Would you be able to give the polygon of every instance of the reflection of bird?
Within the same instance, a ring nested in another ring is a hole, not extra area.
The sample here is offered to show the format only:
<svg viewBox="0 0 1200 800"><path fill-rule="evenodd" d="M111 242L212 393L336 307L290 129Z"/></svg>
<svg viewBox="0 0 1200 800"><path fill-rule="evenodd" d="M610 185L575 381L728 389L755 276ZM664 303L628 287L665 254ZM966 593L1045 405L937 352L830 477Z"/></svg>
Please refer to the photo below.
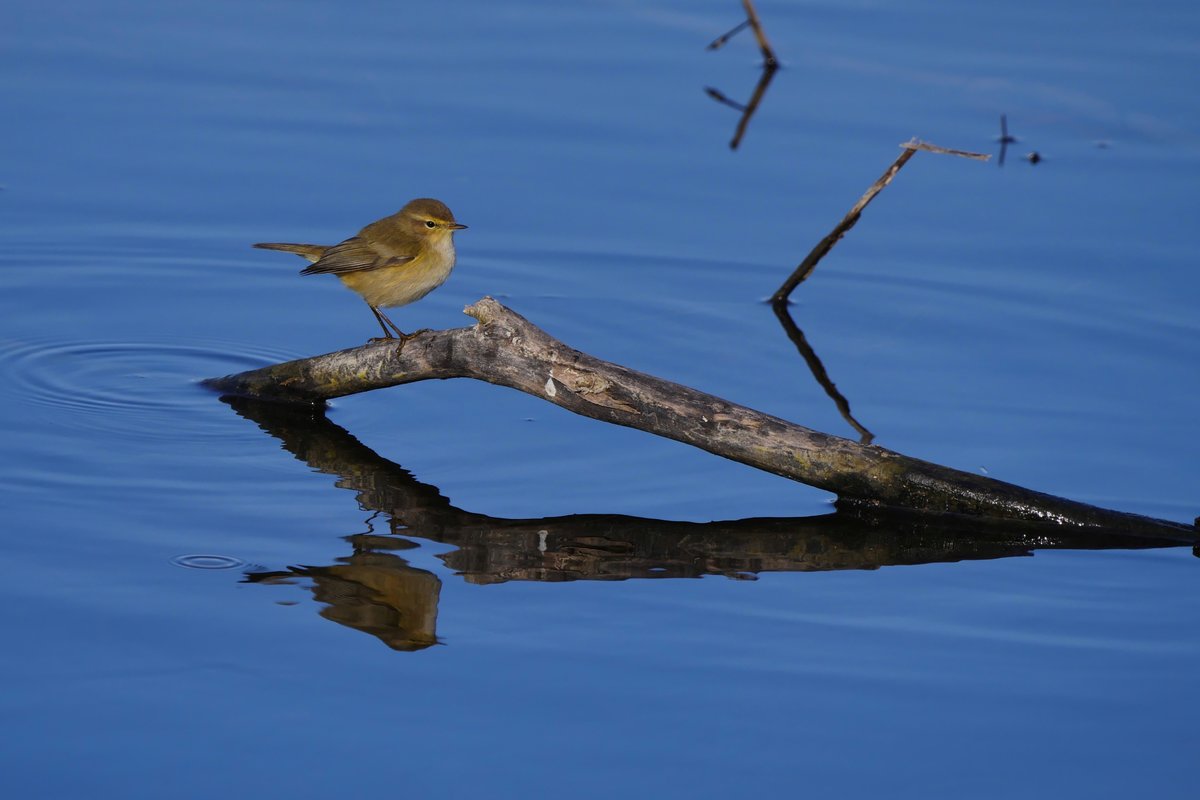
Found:
<svg viewBox="0 0 1200 800"><path fill-rule="evenodd" d="M451 210L440 201L428 198L411 200L399 212L367 225L356 235L334 246L282 243L256 243L254 247L296 253L313 263L300 274L333 274L364 299L383 328L385 337L394 339L393 332L402 339L408 337L380 311L380 307L402 306L417 301L444 283L455 264L453 233L468 226L456 222Z"/></svg>

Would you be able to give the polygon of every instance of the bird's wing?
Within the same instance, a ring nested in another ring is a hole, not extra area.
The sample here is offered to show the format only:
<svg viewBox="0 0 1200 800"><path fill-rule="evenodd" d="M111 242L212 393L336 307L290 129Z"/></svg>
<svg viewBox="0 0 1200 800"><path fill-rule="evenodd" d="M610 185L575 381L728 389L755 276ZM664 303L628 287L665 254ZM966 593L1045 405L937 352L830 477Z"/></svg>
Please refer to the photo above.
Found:
<svg viewBox="0 0 1200 800"><path fill-rule="evenodd" d="M329 248L325 252L317 261L301 271L301 274L342 274L379 269L383 267L402 265L413 260L412 256L383 256L378 253L363 239L355 236Z"/></svg>

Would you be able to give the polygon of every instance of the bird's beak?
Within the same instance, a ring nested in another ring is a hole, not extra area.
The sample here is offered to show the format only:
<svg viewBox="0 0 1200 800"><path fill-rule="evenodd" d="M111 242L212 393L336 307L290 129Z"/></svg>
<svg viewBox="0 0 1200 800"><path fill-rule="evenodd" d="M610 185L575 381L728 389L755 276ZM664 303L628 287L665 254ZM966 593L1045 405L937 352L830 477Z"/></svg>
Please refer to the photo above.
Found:
<svg viewBox="0 0 1200 800"><path fill-rule="evenodd" d="M457 230L466 229L469 227L463 224L457 223L451 223L446 226L451 230Z"/></svg>

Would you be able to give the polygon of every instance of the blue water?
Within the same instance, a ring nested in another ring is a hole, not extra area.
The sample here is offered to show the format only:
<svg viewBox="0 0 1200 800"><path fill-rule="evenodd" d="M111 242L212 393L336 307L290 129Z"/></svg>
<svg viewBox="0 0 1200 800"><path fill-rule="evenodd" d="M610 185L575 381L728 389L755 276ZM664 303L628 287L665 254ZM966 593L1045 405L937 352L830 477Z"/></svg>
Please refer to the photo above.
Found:
<svg viewBox="0 0 1200 800"><path fill-rule="evenodd" d="M4 515L0 596L0 791L6 797L327 796L331 791L441 797L779 796L902 797L1192 797L1200 659L1198 566L1190 547L1135 549L1126 541L918 543L888 529L864 537L804 519L831 512L830 495L666 441L576 417L531 397L466 380L416 384L337 401L325 422L245 418L198 385L203 378L359 344L376 331L363 303L331 280L298 277L299 260L249 249L258 240L335 242L419 195L441 197L470 228L458 236L459 266L444 288L392 316L403 329L468 325L459 309L489 293L573 347L826 431L856 438L763 301L913 137L994 155L989 163L918 153L795 295L794 318L860 422L892 450L1107 507L1189 523L1199 512L1200 277L1195 182L1200 169L1200 6L1112 4L757 3L782 63L736 150L729 150L739 113L705 95L706 86L745 103L759 78L758 51L746 32L715 53L704 46L741 19L736 1L551 3L9 2L0 12L0 482ZM1000 114L1018 138L998 166Z"/></svg>

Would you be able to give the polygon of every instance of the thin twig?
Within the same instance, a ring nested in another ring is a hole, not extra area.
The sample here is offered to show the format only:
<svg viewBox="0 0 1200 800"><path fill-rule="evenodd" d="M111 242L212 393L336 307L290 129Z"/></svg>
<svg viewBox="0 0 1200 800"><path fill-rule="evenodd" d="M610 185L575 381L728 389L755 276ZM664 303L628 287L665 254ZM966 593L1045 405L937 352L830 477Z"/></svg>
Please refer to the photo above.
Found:
<svg viewBox="0 0 1200 800"><path fill-rule="evenodd" d="M988 160L989 155L940 147L914 139L900 146L905 150L874 184L870 187L832 231L821 240L773 295L771 299L773 303L786 303L793 290L811 274L817 264L859 219L864 209L894 178L897 173L917 151L924 150L929 152L956 155L978 160Z"/></svg>
<svg viewBox="0 0 1200 800"><path fill-rule="evenodd" d="M810 252L772 297L772 303L786 303L792 291L811 274L818 262L825 256L847 231L855 225L866 207L882 189L890 183L896 174L918 150L907 147L901 155L867 191L837 225Z"/></svg>
<svg viewBox="0 0 1200 800"><path fill-rule="evenodd" d="M914 138L900 146L908 149L921 150L933 153L952 155L983 161L989 161L991 156L988 154L942 147L918 140Z"/></svg>

